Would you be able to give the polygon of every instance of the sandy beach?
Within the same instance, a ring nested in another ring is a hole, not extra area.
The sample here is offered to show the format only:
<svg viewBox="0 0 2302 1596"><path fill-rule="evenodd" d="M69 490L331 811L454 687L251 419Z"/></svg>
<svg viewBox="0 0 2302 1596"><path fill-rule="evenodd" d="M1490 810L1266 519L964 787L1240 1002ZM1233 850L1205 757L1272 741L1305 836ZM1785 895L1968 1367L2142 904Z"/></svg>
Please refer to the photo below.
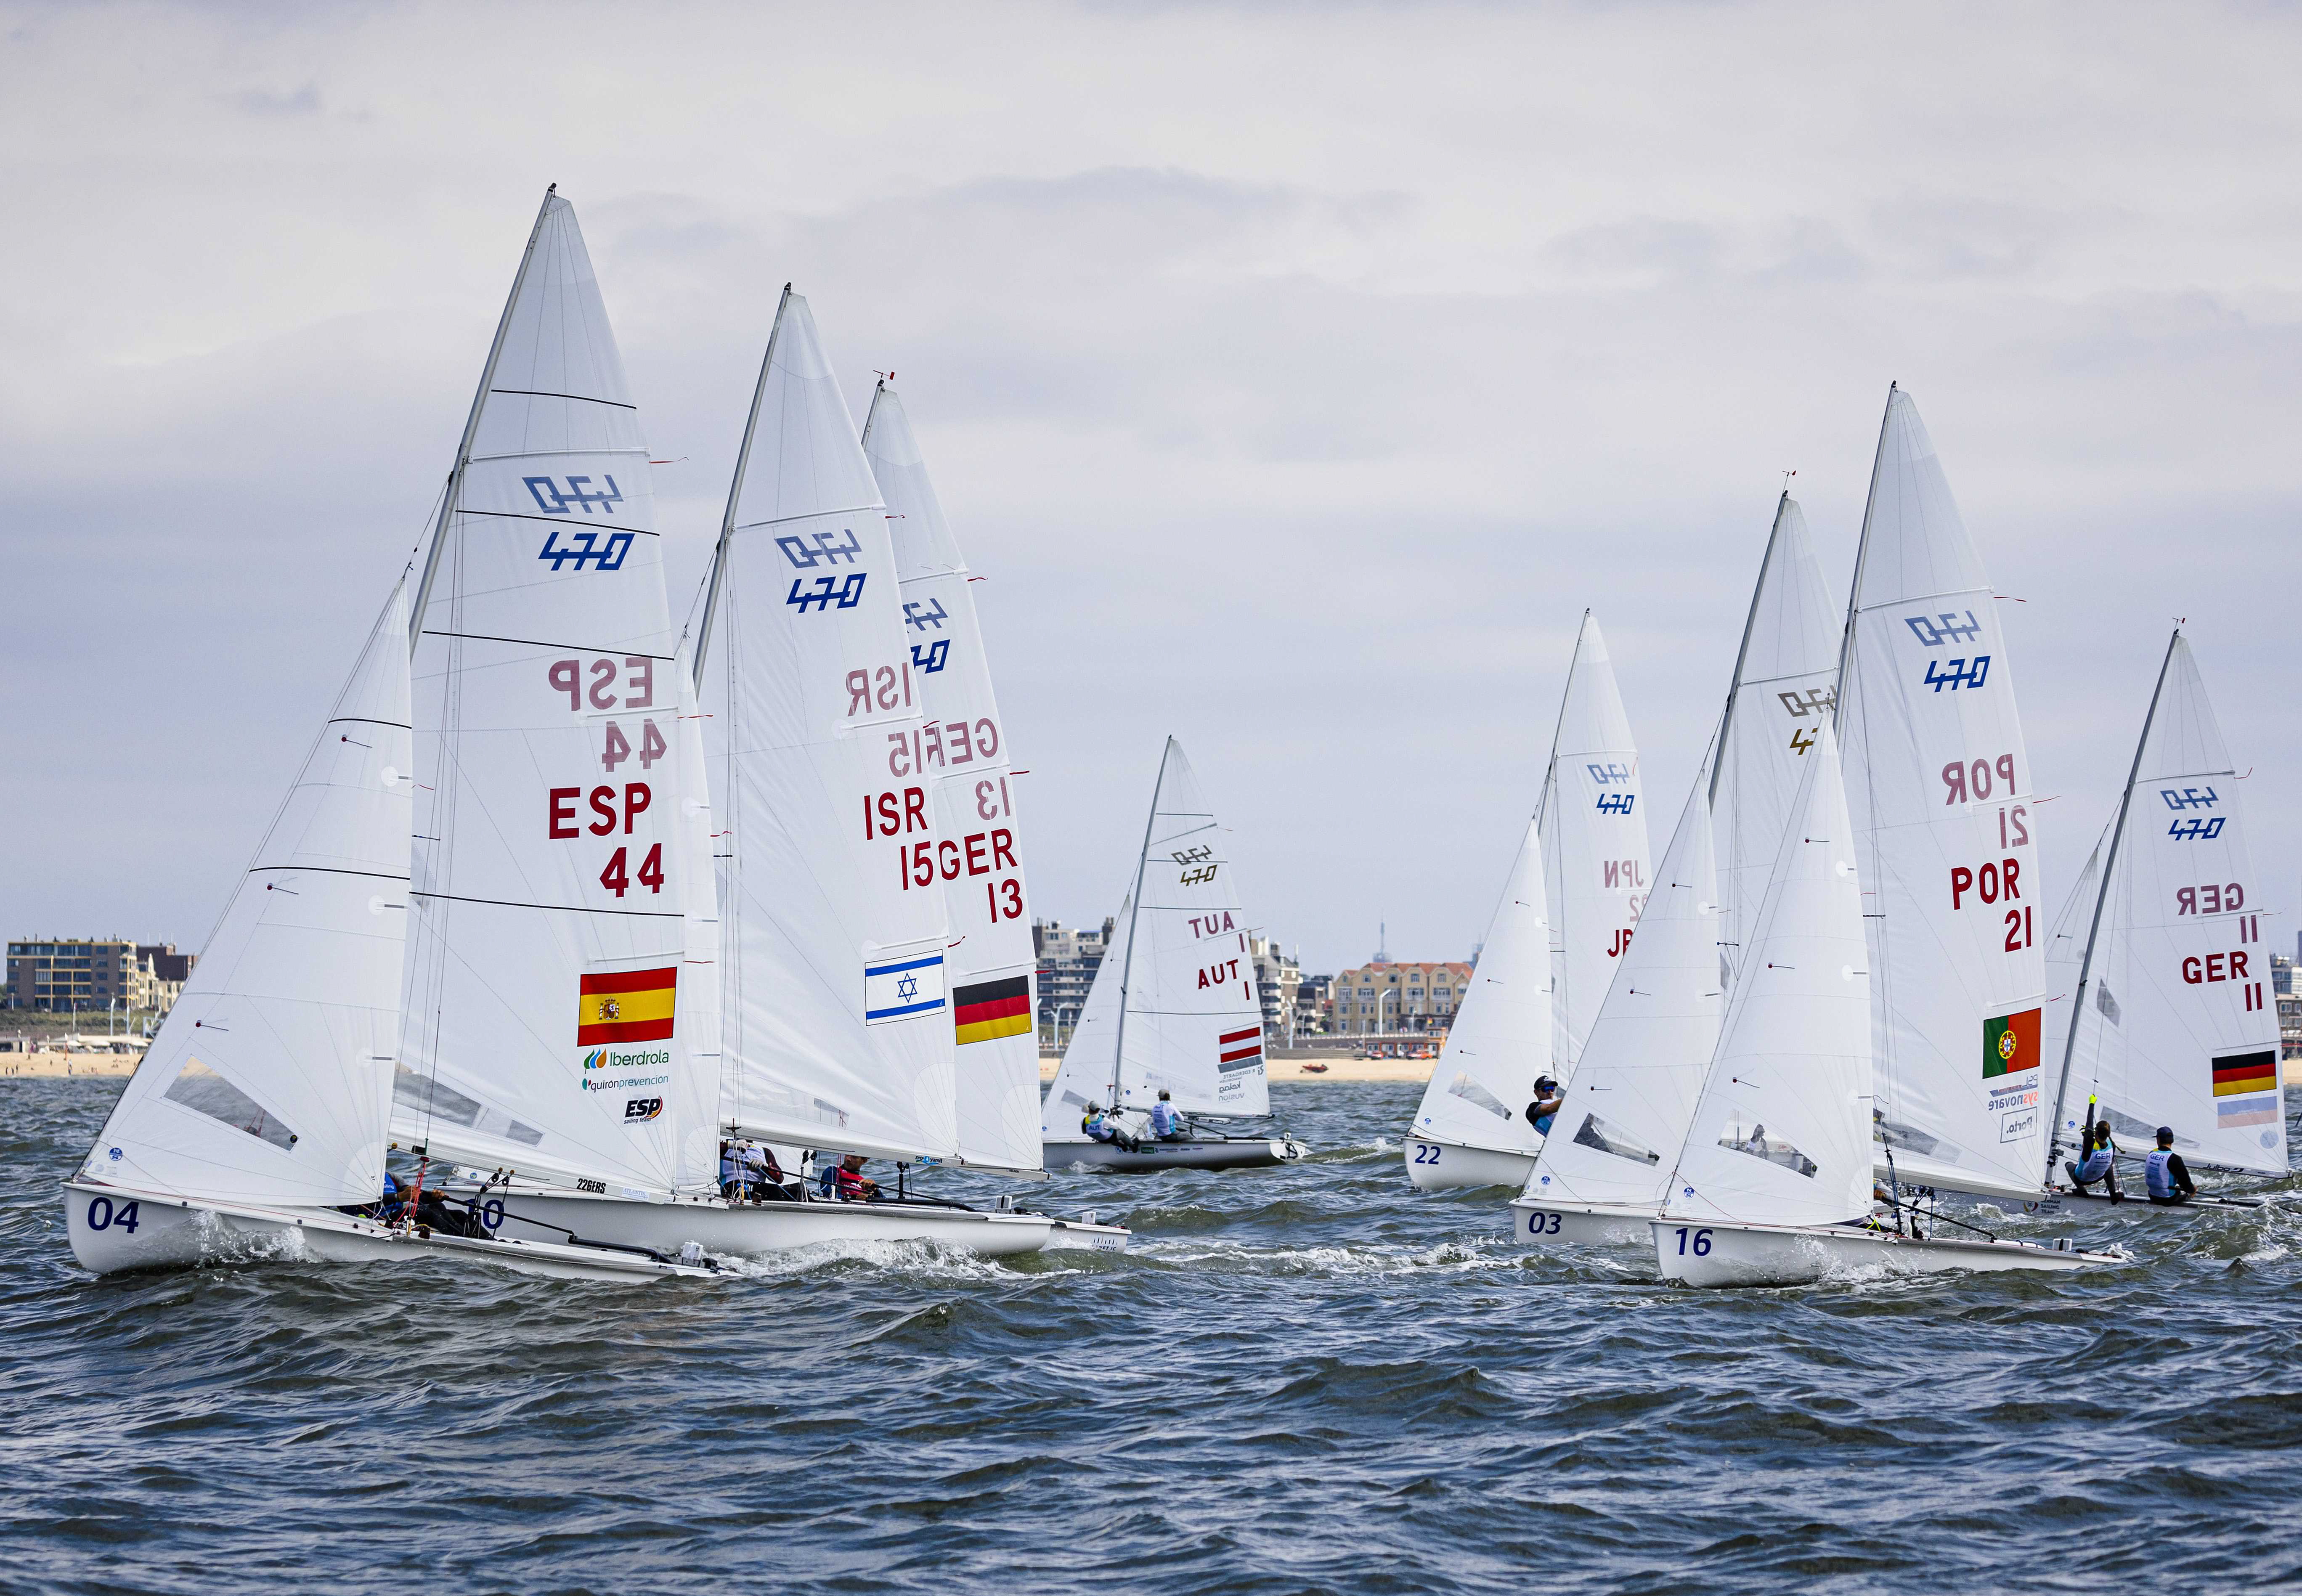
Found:
<svg viewBox="0 0 2302 1596"><path fill-rule="evenodd" d="M0 1053L0 1079L13 1077L34 1078L61 1078L70 1076L99 1076L123 1077L133 1073L141 1054L115 1054L43 1049L25 1054Z"/></svg>

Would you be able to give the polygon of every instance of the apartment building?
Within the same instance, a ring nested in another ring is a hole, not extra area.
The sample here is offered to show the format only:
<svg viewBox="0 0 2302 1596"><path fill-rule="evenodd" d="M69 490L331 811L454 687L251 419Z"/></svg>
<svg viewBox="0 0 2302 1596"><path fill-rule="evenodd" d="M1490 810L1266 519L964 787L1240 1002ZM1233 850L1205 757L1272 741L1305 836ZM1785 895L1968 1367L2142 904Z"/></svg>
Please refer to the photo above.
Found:
<svg viewBox="0 0 2302 1596"><path fill-rule="evenodd" d="M1105 951L1110 947L1115 921L1107 916L1099 930L1066 927L1055 920L1034 920L1033 928L1035 953L1038 959L1038 1021L1043 1040L1061 1041L1077 1021Z"/></svg>
<svg viewBox="0 0 2302 1596"><path fill-rule="evenodd" d="M198 956L179 953L172 944L141 945L124 938L63 938L35 937L11 941L7 945L6 1002L10 1008L101 1012L116 1004L120 1011L164 1012L174 1004Z"/></svg>
<svg viewBox="0 0 2302 1596"><path fill-rule="evenodd" d="M1374 962L1333 977L1332 1028L1338 1032L1421 1031L1447 1029L1466 994L1474 966L1466 962Z"/></svg>

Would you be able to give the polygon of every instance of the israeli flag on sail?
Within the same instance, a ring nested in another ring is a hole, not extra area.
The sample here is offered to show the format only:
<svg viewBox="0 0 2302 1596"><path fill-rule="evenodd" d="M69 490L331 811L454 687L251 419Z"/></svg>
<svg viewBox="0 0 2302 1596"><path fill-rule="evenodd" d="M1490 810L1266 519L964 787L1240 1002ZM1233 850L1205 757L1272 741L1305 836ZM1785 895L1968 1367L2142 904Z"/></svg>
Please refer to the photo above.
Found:
<svg viewBox="0 0 2302 1596"><path fill-rule="evenodd" d="M945 1006L945 962L941 953L866 963L864 1019L867 1026L942 1012Z"/></svg>

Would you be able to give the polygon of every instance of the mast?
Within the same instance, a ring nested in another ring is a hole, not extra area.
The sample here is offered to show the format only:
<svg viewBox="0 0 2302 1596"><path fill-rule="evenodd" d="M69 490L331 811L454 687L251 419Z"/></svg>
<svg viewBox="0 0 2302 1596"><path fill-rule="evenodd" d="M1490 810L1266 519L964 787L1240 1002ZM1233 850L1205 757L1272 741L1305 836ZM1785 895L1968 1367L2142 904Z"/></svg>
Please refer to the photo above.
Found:
<svg viewBox="0 0 2302 1596"><path fill-rule="evenodd" d="M1138 869L1130 900L1127 952L1122 960L1118 1025L1114 1050L1111 1108L1117 1113L1123 1065L1123 1046L1129 989L1145 869L1147 863L1147 853L1167 767L1167 754L1173 749L1174 740L1171 735L1164 750L1142 846L1138 851Z"/></svg>
<svg viewBox="0 0 2302 1596"><path fill-rule="evenodd" d="M2180 636L2179 624L2170 639L2122 794L2098 886L2097 895L2066 1034L2065 1054L2049 1131L2046 1179L2051 1180L2077 1034L2082 1015L2100 922L2107 899L2141 759L2144 755L2174 647Z"/></svg>
<svg viewBox="0 0 2302 1596"><path fill-rule="evenodd" d="M411 657L422 629L449 517L454 512L486 399L491 391L507 335L512 309L519 299L545 219L549 215L556 192L556 182L548 187L499 322L441 500L440 512L410 611L408 645Z"/></svg>
<svg viewBox="0 0 2302 1596"><path fill-rule="evenodd" d="M792 295L792 284L785 284L762 362L733 476L720 533L708 575L704 611L698 625L697 642L691 667L692 677L700 689L716 608L721 588L727 547L733 532L737 504L746 475L760 408L784 319L784 311Z"/></svg>
<svg viewBox="0 0 2302 1596"><path fill-rule="evenodd" d="M1580 661L1581 647L1591 613L1587 606L1578 626L1577 641L1570 661L1569 676L1561 695L1560 709L1554 724L1554 734L1546 767L1545 783L1539 797L1534 822L1539 831L1546 814L1549 799L1555 785L1558 741L1563 727L1565 710Z"/></svg>
<svg viewBox="0 0 2302 1596"><path fill-rule="evenodd" d="M1780 495L1757 584L1754 587L1724 710L1713 739L1714 751L1723 746L1742 684L1749 644L1755 626L1756 610L1774 561L1784 517L1790 502L1786 486ZM1714 804L1723 764L1713 764L1706 802Z"/></svg>
<svg viewBox="0 0 2302 1596"><path fill-rule="evenodd" d="M1889 395L1874 457L1873 470L1850 589L1850 596L1834 692L1833 728L1836 733L1843 714L1847 666L1853 641L1861 589L1869 542L1872 519L1887 426L1897 383L1890 381Z"/></svg>

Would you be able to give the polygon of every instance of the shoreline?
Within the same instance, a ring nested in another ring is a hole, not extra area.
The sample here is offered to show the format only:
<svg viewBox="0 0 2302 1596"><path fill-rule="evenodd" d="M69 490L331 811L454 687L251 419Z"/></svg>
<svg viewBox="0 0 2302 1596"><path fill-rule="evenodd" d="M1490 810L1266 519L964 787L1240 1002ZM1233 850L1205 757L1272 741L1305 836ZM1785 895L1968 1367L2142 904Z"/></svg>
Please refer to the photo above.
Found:
<svg viewBox="0 0 2302 1596"><path fill-rule="evenodd" d="M46 1049L32 1052L0 1054L0 1079L14 1078L40 1079L75 1077L103 1077L123 1078L133 1073L141 1057L141 1053L122 1054Z"/></svg>
<svg viewBox="0 0 2302 1596"><path fill-rule="evenodd" d="M1307 1050L1294 1054L1267 1053L1264 1059L1267 1078L1272 1084L1427 1083L1435 1067L1436 1059L1388 1058L1359 1059L1344 1053ZM1054 1079L1060 1059L1042 1054L1039 1063L1039 1079L1043 1086Z"/></svg>

